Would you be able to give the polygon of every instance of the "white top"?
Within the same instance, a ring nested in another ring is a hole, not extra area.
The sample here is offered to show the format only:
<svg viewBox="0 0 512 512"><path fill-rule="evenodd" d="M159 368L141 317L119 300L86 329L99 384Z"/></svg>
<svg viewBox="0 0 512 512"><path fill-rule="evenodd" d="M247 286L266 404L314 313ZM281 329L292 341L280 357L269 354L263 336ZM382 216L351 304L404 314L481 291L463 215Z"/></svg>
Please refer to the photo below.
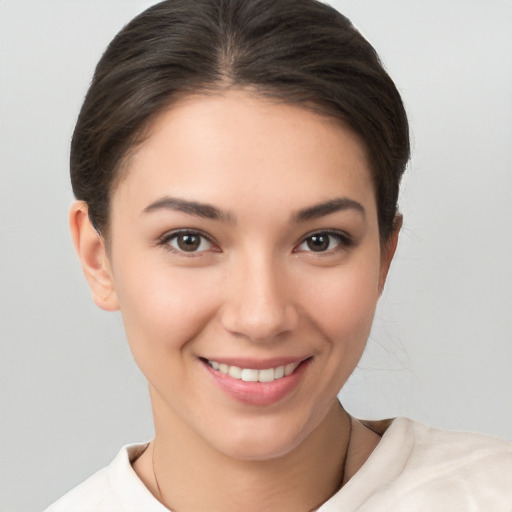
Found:
<svg viewBox="0 0 512 512"><path fill-rule="evenodd" d="M429 427L405 418L396 418L384 433L381 440L362 468L332 497L319 508L317 512L424 512L512 512L512 443L481 434L446 431ZM147 489L132 468L131 463L144 449L146 445L125 445L110 465L100 470L48 508L46 512L169 512Z"/></svg>

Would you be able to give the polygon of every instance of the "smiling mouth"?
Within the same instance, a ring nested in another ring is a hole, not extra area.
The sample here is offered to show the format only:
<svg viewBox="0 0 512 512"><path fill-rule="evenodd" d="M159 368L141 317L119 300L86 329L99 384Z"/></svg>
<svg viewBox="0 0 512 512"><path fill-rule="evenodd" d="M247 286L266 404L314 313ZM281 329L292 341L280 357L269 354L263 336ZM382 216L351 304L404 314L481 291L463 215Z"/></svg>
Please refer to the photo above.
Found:
<svg viewBox="0 0 512 512"><path fill-rule="evenodd" d="M303 361L296 362L271 368L260 369L244 368L217 362L213 360L204 360L212 369L230 377L234 379L246 382L257 382L268 383L291 375Z"/></svg>

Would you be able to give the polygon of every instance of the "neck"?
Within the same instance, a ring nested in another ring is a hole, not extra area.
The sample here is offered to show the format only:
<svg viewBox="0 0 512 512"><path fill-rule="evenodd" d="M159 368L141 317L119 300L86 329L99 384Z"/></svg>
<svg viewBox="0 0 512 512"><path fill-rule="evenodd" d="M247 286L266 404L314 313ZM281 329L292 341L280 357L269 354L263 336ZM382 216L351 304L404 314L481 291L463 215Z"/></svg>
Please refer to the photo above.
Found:
<svg viewBox="0 0 512 512"><path fill-rule="evenodd" d="M220 453L186 430L179 421L169 422L155 416L155 440L133 467L146 485L160 501L174 512L197 512L210 511L219 512L277 510L284 512L308 512L317 508L338 490L344 479L346 456L351 430L350 418L336 401L320 425L298 446L285 455L267 460L242 460Z"/></svg>

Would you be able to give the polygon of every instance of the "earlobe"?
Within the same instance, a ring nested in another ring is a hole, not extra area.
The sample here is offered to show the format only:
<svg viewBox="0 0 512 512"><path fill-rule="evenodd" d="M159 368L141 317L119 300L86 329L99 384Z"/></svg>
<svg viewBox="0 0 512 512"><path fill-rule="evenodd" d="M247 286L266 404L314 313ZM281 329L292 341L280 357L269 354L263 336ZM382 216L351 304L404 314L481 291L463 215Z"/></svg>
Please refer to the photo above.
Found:
<svg viewBox="0 0 512 512"><path fill-rule="evenodd" d="M389 238L389 240L385 242L381 252L381 262L379 280L379 293L382 293L393 257L397 247L399 235L403 222L403 216L398 213L395 216L393 224L393 231Z"/></svg>
<svg viewBox="0 0 512 512"><path fill-rule="evenodd" d="M114 311L119 309L119 305L104 239L95 229L89 219L87 203L81 201L76 201L71 208L69 216L69 222L73 243L78 256L85 276L88 282L95 304L102 309L108 311Z"/></svg>

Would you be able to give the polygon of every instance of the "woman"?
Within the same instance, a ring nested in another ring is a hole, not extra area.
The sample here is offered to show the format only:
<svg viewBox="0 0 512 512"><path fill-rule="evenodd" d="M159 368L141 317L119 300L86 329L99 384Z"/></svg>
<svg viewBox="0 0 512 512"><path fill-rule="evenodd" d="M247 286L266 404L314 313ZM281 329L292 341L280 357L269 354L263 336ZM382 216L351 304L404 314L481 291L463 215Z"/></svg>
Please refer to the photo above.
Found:
<svg viewBox="0 0 512 512"><path fill-rule="evenodd" d="M75 128L71 153L71 178L77 201L69 213L73 240L96 304L106 311L121 310L132 355L148 381L155 424L155 438L150 444L125 446L114 461L47 510L220 510L322 510L510 510L511 504L512 447L508 443L479 435L442 432L405 419L365 424L348 416L336 396L361 358L402 226L397 204L399 182L409 156L408 123L399 94L373 50L346 18L323 4L309 0L203 0L196 2L169 0L146 10L117 35L100 61Z"/></svg>

